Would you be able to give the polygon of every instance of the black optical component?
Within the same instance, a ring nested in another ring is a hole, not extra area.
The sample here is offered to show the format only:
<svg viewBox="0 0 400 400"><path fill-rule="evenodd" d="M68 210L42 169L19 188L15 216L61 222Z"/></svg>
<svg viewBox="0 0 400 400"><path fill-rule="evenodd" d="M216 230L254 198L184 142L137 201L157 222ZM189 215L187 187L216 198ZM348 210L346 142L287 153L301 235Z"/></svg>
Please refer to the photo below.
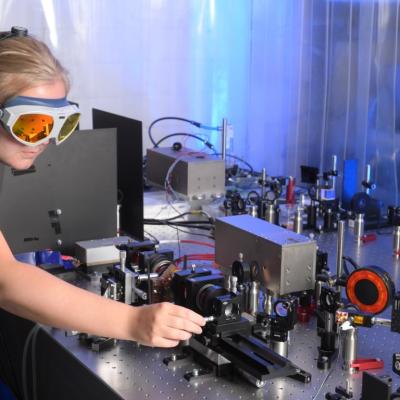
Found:
<svg viewBox="0 0 400 400"><path fill-rule="evenodd" d="M3 40L14 37L24 37L28 36L28 31L26 28L17 26L13 26L9 32L7 32L0 34L0 41Z"/></svg>
<svg viewBox="0 0 400 400"><path fill-rule="evenodd" d="M169 250L164 250L155 252L147 250L149 251L141 251L138 255L139 257L138 262L140 271L155 272L160 274L163 272L173 263L173 259L174 255L173 251Z"/></svg>
<svg viewBox="0 0 400 400"><path fill-rule="evenodd" d="M391 319L391 331L393 332L400 333L400 292L397 292L394 299L392 308ZM400 353L399 355L399 362L398 366L399 372L400 370ZM400 372L399 373L400 376Z"/></svg>
<svg viewBox="0 0 400 400"><path fill-rule="evenodd" d="M232 215L236 215L245 214L246 212L246 203L245 199L243 199L239 193L235 192L229 192L226 194L226 198L224 201L224 206L225 210L229 210L232 214Z"/></svg>
<svg viewBox="0 0 400 400"><path fill-rule="evenodd" d="M316 261L316 274L320 274L326 271L329 271L328 262L328 253L326 252L322 252L321 250L317 250Z"/></svg>
<svg viewBox="0 0 400 400"><path fill-rule="evenodd" d="M190 269L183 270L175 272L174 276L171 282L171 291L172 289L175 304L183 306L186 306L188 295L187 285L186 281L191 278L198 276L211 275L210 270L202 267L197 267L194 271Z"/></svg>
<svg viewBox="0 0 400 400"><path fill-rule="evenodd" d="M174 298L175 304L186 307L206 317L213 316L215 324L221 324L240 320L241 314L241 296L233 293L224 288L224 277L216 270L198 267L194 270L184 270L176 272L171 283L171 288Z"/></svg>
<svg viewBox="0 0 400 400"><path fill-rule="evenodd" d="M392 389L392 379L389 375L381 376L377 376L367 372L363 372L362 381L362 390L361 399L364 400L377 400L375 399L389 400L391 399Z"/></svg>
<svg viewBox="0 0 400 400"><path fill-rule="evenodd" d="M222 287L210 284L205 284L199 291L196 298L197 307L203 316L217 316L220 321L225 320L223 321L236 320L240 315L240 305L235 300L236 296Z"/></svg>
<svg viewBox="0 0 400 400"><path fill-rule="evenodd" d="M252 281L256 281L260 279L261 270L259 265L255 260L249 263L244 261L239 261L237 260L232 263L232 275L237 277L239 285Z"/></svg>
<svg viewBox="0 0 400 400"><path fill-rule="evenodd" d="M237 277L238 279L238 284L242 284L250 281L251 279L251 268L249 263L242 261L234 261L232 265L232 275Z"/></svg>
<svg viewBox="0 0 400 400"><path fill-rule="evenodd" d="M400 226L400 207L390 206L389 205L387 212L387 214L388 224L392 226Z"/></svg>
<svg viewBox="0 0 400 400"><path fill-rule="evenodd" d="M322 309L330 313L335 313L339 306L340 298L340 292L338 292L332 288L326 287L322 287L321 292L320 300Z"/></svg>
<svg viewBox="0 0 400 400"><path fill-rule="evenodd" d="M287 331L293 329L297 321L297 310L298 302L297 298L293 297L289 297L284 299L279 299L275 302L274 306L275 318L278 321L278 325L283 329Z"/></svg>
<svg viewBox="0 0 400 400"><path fill-rule="evenodd" d="M18 26L14 26L11 28L11 32L12 36L17 37L23 37L28 35L28 31L26 28Z"/></svg>
<svg viewBox="0 0 400 400"><path fill-rule="evenodd" d="M302 183L312 184L316 184L318 178L319 172L319 168L303 165L300 166L301 170L301 179Z"/></svg>

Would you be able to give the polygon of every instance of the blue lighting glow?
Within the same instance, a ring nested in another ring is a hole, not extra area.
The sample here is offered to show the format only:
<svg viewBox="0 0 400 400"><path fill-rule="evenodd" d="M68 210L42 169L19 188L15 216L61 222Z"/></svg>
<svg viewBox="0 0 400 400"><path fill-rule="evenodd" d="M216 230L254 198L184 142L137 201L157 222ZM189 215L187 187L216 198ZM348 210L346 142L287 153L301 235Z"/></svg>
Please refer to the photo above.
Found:
<svg viewBox="0 0 400 400"><path fill-rule="evenodd" d="M42 6L46 21L49 31L49 35L52 46L56 49L58 48L58 38L56 21L56 17L55 13L53 0L41 0Z"/></svg>
<svg viewBox="0 0 400 400"><path fill-rule="evenodd" d="M191 82L192 93L191 106L193 116L200 115L205 123L213 126L221 125L223 117L227 119L233 126L235 134L244 135L245 107L249 81L250 27L251 3L246 1L237 2L233 8L228 0L219 1L212 1L203 2L193 2L193 19L197 21L195 30L192 34L191 43L192 54L190 58ZM220 134L213 131L210 135L210 140L220 151ZM235 106L239 101L240 107Z"/></svg>

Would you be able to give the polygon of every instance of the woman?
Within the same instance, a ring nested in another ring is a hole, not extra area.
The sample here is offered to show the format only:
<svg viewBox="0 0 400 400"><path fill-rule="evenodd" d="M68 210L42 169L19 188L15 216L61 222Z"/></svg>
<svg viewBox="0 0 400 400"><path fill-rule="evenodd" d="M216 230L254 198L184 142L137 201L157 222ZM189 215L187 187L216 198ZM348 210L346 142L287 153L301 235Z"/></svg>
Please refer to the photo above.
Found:
<svg viewBox="0 0 400 400"><path fill-rule="evenodd" d="M137 341L146 345L161 347L172 347L178 345L179 341L188 339L193 333L198 334L205 322L201 316L188 309L168 303L163 303L142 307L134 307L106 299L66 283L39 269L16 261L0 231L0 307L19 316L48 325L60 328L90 333L96 335ZM0 35L0 162L16 169L25 169L30 167L41 152L45 150L50 141L60 142L66 139L76 126L79 116L77 108L69 105L65 98L69 89L69 83L66 71L51 53L45 44L28 35L23 31L16 29ZM69 124L65 125L59 121L35 121L27 133L24 115L35 112L39 107L44 118L52 118L61 110L65 110Z"/></svg>

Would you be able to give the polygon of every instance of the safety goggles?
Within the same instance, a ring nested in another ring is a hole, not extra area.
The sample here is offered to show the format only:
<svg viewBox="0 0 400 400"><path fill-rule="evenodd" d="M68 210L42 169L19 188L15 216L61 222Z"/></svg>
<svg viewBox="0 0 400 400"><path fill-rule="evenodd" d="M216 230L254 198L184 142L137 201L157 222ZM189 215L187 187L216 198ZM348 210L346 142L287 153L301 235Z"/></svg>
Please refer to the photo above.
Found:
<svg viewBox="0 0 400 400"><path fill-rule="evenodd" d="M0 120L4 128L19 142L32 147L39 145L50 140L54 140L57 145L61 143L69 137L77 127L80 117L80 113L77 106L69 103L66 98L58 99L45 99L23 96L19 96L11 99L4 104L0 109Z"/></svg>

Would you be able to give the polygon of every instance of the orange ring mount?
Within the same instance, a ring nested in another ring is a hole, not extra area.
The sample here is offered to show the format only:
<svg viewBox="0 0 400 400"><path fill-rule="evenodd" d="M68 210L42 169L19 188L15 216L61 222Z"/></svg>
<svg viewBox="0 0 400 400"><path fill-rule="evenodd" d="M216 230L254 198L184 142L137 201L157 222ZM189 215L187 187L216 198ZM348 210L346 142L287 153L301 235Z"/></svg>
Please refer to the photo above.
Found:
<svg viewBox="0 0 400 400"><path fill-rule="evenodd" d="M395 286L389 274L381 268L376 266L369 266L367 267L362 267L355 270L348 276L346 284L346 293L348 298L351 303L359 307L361 311L374 314L378 314L382 312L391 304L395 294Z"/></svg>

